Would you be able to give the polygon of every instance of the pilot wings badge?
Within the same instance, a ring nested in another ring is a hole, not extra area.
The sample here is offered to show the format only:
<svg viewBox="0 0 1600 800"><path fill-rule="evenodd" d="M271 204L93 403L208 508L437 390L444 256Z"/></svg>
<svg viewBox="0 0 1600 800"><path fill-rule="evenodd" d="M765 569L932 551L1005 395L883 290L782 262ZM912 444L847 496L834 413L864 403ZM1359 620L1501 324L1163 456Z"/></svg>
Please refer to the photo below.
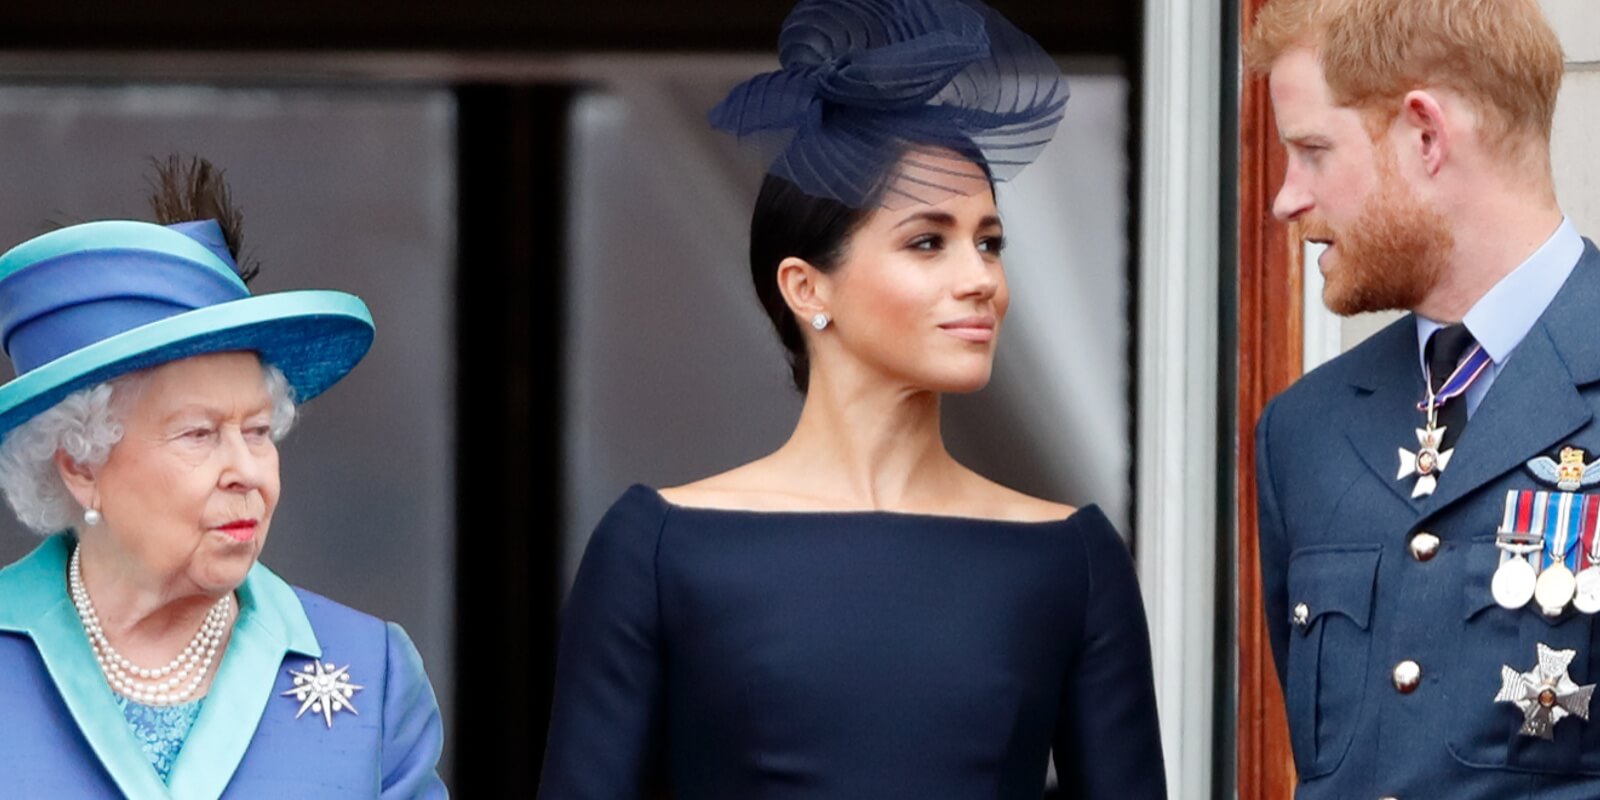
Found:
<svg viewBox="0 0 1600 800"><path fill-rule="evenodd" d="M1574 492L1600 483L1600 459L1586 463L1584 450L1573 447L1564 447L1559 451L1560 462L1547 456L1540 456L1526 462L1526 467L1537 478L1545 482L1554 484L1561 491Z"/></svg>

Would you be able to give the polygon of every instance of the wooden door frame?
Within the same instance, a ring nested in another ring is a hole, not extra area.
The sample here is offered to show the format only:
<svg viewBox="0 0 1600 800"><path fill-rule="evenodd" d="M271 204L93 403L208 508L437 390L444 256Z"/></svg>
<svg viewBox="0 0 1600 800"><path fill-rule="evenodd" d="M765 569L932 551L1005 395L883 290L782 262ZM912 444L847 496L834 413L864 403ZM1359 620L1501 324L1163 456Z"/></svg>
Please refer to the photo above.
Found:
<svg viewBox="0 0 1600 800"><path fill-rule="evenodd" d="M1285 157L1274 121L1265 78L1241 74L1239 103L1237 333L1236 441L1237 597L1238 696L1237 709L1237 797L1241 800L1278 800L1292 797L1295 783L1282 698L1266 633L1261 592L1255 486L1254 430L1265 403L1298 378L1302 370L1303 297L1300 257L1283 226L1271 216L1271 204L1284 171ZM1265 0L1239 0L1241 49Z"/></svg>

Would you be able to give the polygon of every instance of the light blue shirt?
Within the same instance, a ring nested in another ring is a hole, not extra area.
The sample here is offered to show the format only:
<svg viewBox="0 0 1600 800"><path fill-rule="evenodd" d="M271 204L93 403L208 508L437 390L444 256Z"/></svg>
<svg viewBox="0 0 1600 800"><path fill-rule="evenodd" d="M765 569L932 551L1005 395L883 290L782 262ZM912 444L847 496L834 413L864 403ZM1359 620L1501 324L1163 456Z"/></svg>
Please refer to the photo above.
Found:
<svg viewBox="0 0 1600 800"><path fill-rule="evenodd" d="M1509 358L1550 304L1583 255L1585 244L1570 220L1564 216L1561 224L1546 242L1513 271L1505 276L1471 307L1462 320L1469 332L1488 354L1492 362L1481 376L1470 386L1465 395L1469 418L1475 411ZM1445 324L1416 315L1419 364L1426 370L1424 349L1429 336Z"/></svg>

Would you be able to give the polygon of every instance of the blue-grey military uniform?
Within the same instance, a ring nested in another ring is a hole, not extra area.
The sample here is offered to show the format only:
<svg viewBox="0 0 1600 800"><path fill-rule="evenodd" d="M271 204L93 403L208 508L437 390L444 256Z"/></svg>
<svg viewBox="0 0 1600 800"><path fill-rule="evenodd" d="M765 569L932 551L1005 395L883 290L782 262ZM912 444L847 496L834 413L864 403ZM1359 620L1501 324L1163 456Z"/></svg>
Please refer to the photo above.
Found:
<svg viewBox="0 0 1600 800"><path fill-rule="evenodd" d="M1490 586L1501 557L1497 539L1510 490L1555 491L1526 464L1569 447L1600 455L1600 252L1565 222L1543 249L1494 288L1465 320L1470 331L1482 306L1474 333L1495 358L1485 382L1467 395L1471 416L1432 495L1413 497L1415 478L1397 479L1399 448L1416 449L1425 385L1418 344L1433 324L1410 315L1301 379L1267 406L1255 435L1264 602L1272 649L1285 698L1301 800L1377 798L1475 800L1600 798L1600 706L1592 720L1571 716L1554 724L1551 740L1524 734L1525 712L1510 702L1496 702L1506 666L1522 672L1535 668L1539 645L1575 652L1567 673L1579 685L1600 682L1596 619L1570 607L1550 618L1533 605L1514 610L1497 605Z"/></svg>

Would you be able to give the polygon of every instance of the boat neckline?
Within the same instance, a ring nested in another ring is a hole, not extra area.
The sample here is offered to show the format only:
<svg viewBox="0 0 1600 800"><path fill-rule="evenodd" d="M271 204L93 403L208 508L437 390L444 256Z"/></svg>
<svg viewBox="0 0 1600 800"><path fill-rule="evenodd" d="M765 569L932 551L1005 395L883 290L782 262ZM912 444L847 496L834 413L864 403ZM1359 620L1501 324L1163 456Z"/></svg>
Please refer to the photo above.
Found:
<svg viewBox="0 0 1600 800"><path fill-rule="evenodd" d="M859 517L883 519L898 519L940 522L1036 527L1056 526L1077 521L1079 517L1090 511L1103 515L1097 504L1093 503L1076 508L1074 512L1064 517L1045 520L1027 520L900 511L883 509L830 509L818 510L796 509L750 509L686 505L672 502L663 496L658 489L644 484L635 484L630 491L643 491L652 497L654 501L674 513L693 513L764 518L836 518Z"/></svg>

